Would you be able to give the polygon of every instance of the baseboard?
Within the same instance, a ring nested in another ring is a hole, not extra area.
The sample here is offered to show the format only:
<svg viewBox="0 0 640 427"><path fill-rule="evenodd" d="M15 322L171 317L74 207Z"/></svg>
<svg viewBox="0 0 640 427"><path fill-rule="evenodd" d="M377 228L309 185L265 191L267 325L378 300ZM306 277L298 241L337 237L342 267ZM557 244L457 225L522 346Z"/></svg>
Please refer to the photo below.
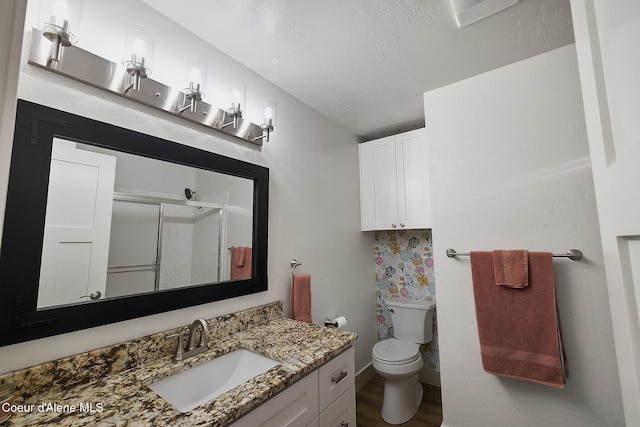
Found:
<svg viewBox="0 0 640 427"><path fill-rule="evenodd" d="M419 375L419 381L426 384L432 385L437 387L441 387L440 372L425 366L422 370Z"/></svg>
<svg viewBox="0 0 640 427"><path fill-rule="evenodd" d="M358 391L375 376L376 372L371 363L369 363L362 369L356 374L355 385L356 391Z"/></svg>

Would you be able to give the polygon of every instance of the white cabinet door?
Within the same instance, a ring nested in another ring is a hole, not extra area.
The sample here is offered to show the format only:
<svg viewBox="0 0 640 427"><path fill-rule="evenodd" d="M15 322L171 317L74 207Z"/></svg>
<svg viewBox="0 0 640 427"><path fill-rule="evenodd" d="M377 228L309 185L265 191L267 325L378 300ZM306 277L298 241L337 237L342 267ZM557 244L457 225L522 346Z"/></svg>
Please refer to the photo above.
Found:
<svg viewBox="0 0 640 427"><path fill-rule="evenodd" d="M640 110L640 60L637 44L640 39L640 2L636 0L585 1L571 0L573 22L595 189L617 360L621 384L626 426L640 426L640 194L636 188L640 179L640 122L637 115Z"/></svg>
<svg viewBox="0 0 640 427"><path fill-rule="evenodd" d="M395 136L398 192L398 227L410 229L425 228L431 228L431 216L429 196L429 185L427 163L427 144L424 129L420 129Z"/></svg>
<svg viewBox="0 0 640 427"><path fill-rule="evenodd" d="M319 415L319 427L341 427L356 426L356 407L355 386L353 385L335 401L324 411Z"/></svg>
<svg viewBox="0 0 640 427"><path fill-rule="evenodd" d="M89 300L89 295L94 294L93 300L104 297L105 293L116 161L115 157L72 148L67 141L54 139L51 162L40 277L38 295L38 308L79 302Z"/></svg>
<svg viewBox="0 0 640 427"><path fill-rule="evenodd" d="M431 228L428 176L426 161L427 144L424 129L417 130L364 143L359 146L360 157L361 231L419 228Z"/></svg>
<svg viewBox="0 0 640 427"><path fill-rule="evenodd" d="M266 402L231 425L231 427L305 427L314 421L318 414L318 371L316 370L290 387Z"/></svg>
<svg viewBox="0 0 640 427"><path fill-rule="evenodd" d="M384 229L391 229L393 224L397 225L398 221L397 200L396 159L395 141L393 136L361 144L359 145L360 155L361 212L362 231Z"/></svg>

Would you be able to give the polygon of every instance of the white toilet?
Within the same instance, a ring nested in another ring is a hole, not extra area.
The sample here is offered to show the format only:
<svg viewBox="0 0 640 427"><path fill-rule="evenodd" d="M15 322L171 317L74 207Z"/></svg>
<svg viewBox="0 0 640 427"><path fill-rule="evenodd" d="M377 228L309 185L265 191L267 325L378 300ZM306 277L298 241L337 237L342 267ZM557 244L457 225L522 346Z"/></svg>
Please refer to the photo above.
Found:
<svg viewBox="0 0 640 427"><path fill-rule="evenodd" d="M435 306L435 301L421 301L396 298L391 298L384 301L391 313L394 338L383 340L374 345L372 353L372 366L385 381L383 401L381 415L386 422L392 424L401 424L411 419L416 413L422 399L423 391L422 387L418 380L419 373L423 366L423 362L420 350L420 344L432 341L432 334L433 314Z"/></svg>

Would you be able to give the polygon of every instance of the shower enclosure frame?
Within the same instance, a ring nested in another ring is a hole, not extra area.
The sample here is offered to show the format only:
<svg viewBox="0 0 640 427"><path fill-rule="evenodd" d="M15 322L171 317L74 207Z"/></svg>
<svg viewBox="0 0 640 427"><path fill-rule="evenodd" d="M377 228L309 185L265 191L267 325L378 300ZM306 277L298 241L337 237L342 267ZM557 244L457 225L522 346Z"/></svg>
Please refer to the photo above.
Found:
<svg viewBox="0 0 640 427"><path fill-rule="evenodd" d="M107 274L113 274L137 271L153 271L155 274L154 287L153 291L160 291L160 285L161 261L163 242L162 244L163 226L164 220L163 209L165 205L188 206L199 208L207 208L214 209L214 212L219 212L218 229L217 259L216 280L219 283L222 279L221 274L226 257L226 253L223 250L226 246L227 235L226 230L227 206L222 204L202 201L174 199L167 197L119 192L114 192L113 200L118 201L154 205L159 207L155 262L151 264L108 267Z"/></svg>

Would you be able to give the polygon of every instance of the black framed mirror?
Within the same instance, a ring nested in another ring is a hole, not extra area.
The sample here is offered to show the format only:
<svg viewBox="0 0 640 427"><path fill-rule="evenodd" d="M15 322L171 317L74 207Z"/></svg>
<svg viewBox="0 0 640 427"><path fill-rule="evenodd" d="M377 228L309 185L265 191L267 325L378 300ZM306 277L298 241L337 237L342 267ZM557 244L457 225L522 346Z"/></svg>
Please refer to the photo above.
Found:
<svg viewBox="0 0 640 427"><path fill-rule="evenodd" d="M267 168L18 99L16 121L0 260L0 345L6 345L267 290L268 189L270 172Z"/></svg>

